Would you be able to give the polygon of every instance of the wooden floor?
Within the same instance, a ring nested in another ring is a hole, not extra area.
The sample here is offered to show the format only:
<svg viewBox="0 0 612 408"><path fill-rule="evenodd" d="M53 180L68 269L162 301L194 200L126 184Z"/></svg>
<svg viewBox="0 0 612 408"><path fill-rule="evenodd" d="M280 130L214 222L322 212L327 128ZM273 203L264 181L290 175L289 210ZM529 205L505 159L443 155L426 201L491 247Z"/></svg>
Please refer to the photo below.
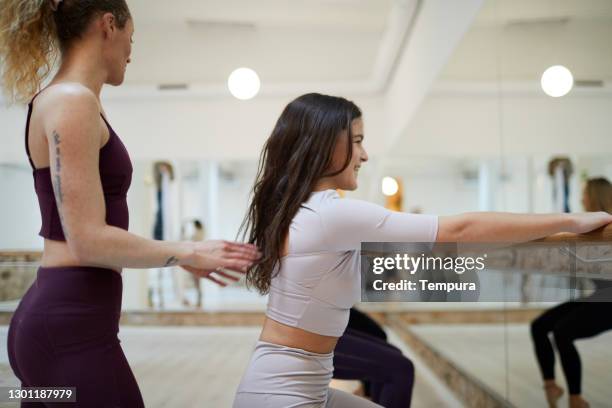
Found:
<svg viewBox="0 0 612 408"><path fill-rule="evenodd" d="M503 325L485 324L457 325L412 325L411 330L431 346L465 371L507 399L516 407L545 407L539 371L534 355L528 325L524 324L509 324L505 330ZM576 341L581 356L583 369L583 394L590 403L592 408L612 407L612 331L597 337ZM568 390L557 359L556 376L560 385ZM567 407L567 397L560 401L559 407Z"/></svg>
<svg viewBox="0 0 612 408"><path fill-rule="evenodd" d="M123 326L120 333L122 345L139 384L147 407L231 407L234 393L247 363L260 330L255 327L137 327ZM412 406L432 408L461 407L460 403L452 396L418 359L414 358L393 332L389 332L390 341L398 346L414 361L417 375ZM2 347L0 355L0 386L10 386L18 384L9 367L5 349L7 326L0 326L0 343ZM334 386L345 389L351 389L357 383L347 382L335 382ZM9 407L14 405L0 403L0 407Z"/></svg>

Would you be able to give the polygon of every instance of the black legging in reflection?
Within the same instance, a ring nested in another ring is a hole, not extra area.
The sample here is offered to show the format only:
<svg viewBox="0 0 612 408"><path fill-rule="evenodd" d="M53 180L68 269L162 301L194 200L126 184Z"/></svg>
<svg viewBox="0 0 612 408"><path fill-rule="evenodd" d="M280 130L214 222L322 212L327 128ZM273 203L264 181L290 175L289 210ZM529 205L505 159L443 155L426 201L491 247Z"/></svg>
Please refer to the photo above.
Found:
<svg viewBox="0 0 612 408"><path fill-rule="evenodd" d="M579 354L574 344L574 340L592 337L612 329L612 302L595 302L591 298L563 303L545 312L531 323L531 332L538 363L544 380L551 380L555 379L554 370L555 359L553 347L549 338L549 333L553 334L570 394L575 395L581 394L581 362Z"/></svg>

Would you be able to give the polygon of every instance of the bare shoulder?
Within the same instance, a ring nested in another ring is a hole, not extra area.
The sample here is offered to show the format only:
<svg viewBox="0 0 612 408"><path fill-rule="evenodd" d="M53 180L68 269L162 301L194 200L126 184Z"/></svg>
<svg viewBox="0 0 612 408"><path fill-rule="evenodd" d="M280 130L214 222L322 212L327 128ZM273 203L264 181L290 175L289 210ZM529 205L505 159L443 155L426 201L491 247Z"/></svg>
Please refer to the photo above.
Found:
<svg viewBox="0 0 612 408"><path fill-rule="evenodd" d="M100 107L97 96L88 88L78 83L60 83L49 86L40 93L36 100L38 112L47 137L57 132L67 137L73 136L90 141L95 144L99 144L102 134L100 123ZM96 135L91 138L81 138L82 134Z"/></svg>
<svg viewBox="0 0 612 408"><path fill-rule="evenodd" d="M100 108L98 100L95 94L87 87L79 83L60 83L51 85L42 91L38 97L37 101L41 108L48 112L61 112L67 110L74 112L85 111L83 112L92 111L99 112Z"/></svg>

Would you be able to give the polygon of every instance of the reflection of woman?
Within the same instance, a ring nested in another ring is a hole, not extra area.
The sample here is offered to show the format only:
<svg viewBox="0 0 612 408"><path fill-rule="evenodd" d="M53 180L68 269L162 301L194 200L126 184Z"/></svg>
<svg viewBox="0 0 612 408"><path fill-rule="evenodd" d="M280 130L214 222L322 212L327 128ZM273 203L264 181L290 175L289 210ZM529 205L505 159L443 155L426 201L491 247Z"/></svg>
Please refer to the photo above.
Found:
<svg viewBox="0 0 612 408"><path fill-rule="evenodd" d="M36 279L22 299L11 320L8 337L8 350L11 367L24 387L76 387L77 407L97 407L101 406L142 407L143 403L139 389L117 338L122 292L121 270L125 267L140 268L180 265L195 273L207 276L220 266L243 271L257 255L254 246L220 242L164 242L145 239L128 232L128 213L126 195L132 177L132 164L122 141L110 126L100 103L100 94L103 84L120 85L123 81L126 67L130 60L133 22L125 0L0 0L0 52L3 86L10 99L29 101L25 144L33 173L42 219L40 234L45 239L42 260ZM49 85L35 96L43 74L49 71L51 51L57 41L61 52L61 66Z"/></svg>
<svg viewBox="0 0 612 408"><path fill-rule="evenodd" d="M262 293L269 293L267 315L261 335L237 392L234 407L369 407L380 406L367 400L329 388L333 367L333 351L347 324L350 308L360 300L360 244L369 241L430 242L437 241L519 242L538 238L562 231L585 232L612 222L612 216L601 213L581 215L525 215L501 213L476 213L445 217L394 212L364 201L340 198L335 189L356 190L358 169L369 158L362 144L364 137L361 110L347 99L317 94L308 94L295 99L285 108L265 145L246 223L252 243L256 243L263 253L263 258L248 271L247 280ZM382 394L381 404L388 407L401 407L396 398L403 384L389 383Z"/></svg>
<svg viewBox="0 0 612 408"><path fill-rule="evenodd" d="M563 303L545 312L532 323L531 332L537 359L544 382L546 397L550 407L556 407L557 401L563 395L563 390L555 381L555 374L554 369L555 357L552 345L548 336L552 332L560 358L570 395L570 408L588 407L590 405L582 398L581 381L582 372L580 357L574 344L575 340L592 337L612 329L612 304L609 293L603 293L612 286L610 281L598 280L595 283L596 290L589 298ZM582 203L586 211L606 211L612 213L612 186L606 178L595 178L587 181L583 193Z"/></svg>
<svg viewBox="0 0 612 408"><path fill-rule="evenodd" d="M387 342L387 337L382 327L367 315L354 308L351 308L346 330L339 339L334 350L333 363L334 369L332 378L347 380L361 380L362 386L361 393L376 403L388 403L391 398L383 393L393 391L393 398L404 407L410 407L414 381L414 364L396 347ZM389 386L394 383L399 386Z"/></svg>

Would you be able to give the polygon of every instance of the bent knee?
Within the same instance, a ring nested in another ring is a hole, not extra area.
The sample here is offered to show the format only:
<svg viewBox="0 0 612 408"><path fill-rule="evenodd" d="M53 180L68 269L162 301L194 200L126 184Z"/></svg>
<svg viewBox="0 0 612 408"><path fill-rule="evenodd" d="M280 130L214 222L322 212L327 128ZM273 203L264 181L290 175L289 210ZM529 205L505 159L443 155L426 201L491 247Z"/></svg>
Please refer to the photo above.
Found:
<svg viewBox="0 0 612 408"><path fill-rule="evenodd" d="M530 330L532 337L536 337L540 336L545 335L547 334L549 330L541 319L542 318L538 318L531 322L530 326Z"/></svg>
<svg viewBox="0 0 612 408"><path fill-rule="evenodd" d="M571 344L575 339L575 335L571 327L564 326L560 326L553 329L553 335L555 342L557 346L567 344Z"/></svg>

